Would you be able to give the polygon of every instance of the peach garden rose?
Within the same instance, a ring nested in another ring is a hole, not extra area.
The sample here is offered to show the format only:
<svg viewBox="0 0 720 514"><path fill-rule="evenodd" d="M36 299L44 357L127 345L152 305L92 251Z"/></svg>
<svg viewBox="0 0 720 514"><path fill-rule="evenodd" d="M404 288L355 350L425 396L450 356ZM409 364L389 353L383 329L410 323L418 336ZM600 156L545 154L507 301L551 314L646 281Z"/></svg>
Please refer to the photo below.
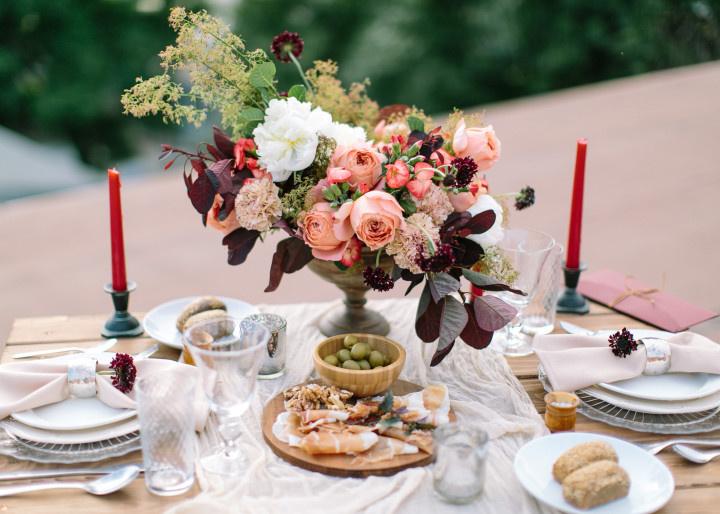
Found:
<svg viewBox="0 0 720 514"><path fill-rule="evenodd" d="M353 203L350 218L352 228L359 239L363 242L372 250L376 250L388 244L394 239L396 230L404 226L403 209L392 195L382 191L370 191L359 198Z"/></svg>
<svg viewBox="0 0 720 514"><path fill-rule="evenodd" d="M298 221L305 241L312 249L313 257L323 260L338 260L342 258L352 234L348 218L352 205L349 201L336 212L328 202L319 202Z"/></svg>
<svg viewBox="0 0 720 514"><path fill-rule="evenodd" d="M461 120L458 124L453 137L452 144L453 150L458 157L472 157L478 165L478 169L482 171L490 169L500 157L501 145L491 125L483 127L466 127L465 121Z"/></svg>
<svg viewBox="0 0 720 514"><path fill-rule="evenodd" d="M381 173L382 156L369 145L366 143L359 146L348 147L340 145L335 151L331 159L331 167L345 168L350 174L348 181L351 186L358 188L362 185L370 190L379 180Z"/></svg>

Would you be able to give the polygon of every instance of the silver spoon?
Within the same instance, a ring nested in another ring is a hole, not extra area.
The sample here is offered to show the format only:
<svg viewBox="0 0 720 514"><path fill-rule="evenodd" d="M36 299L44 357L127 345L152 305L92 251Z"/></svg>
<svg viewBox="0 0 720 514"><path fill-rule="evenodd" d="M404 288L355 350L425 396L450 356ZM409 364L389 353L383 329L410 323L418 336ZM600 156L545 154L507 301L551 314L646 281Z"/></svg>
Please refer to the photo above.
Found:
<svg viewBox="0 0 720 514"><path fill-rule="evenodd" d="M44 481L27 484L9 485L0 487L0 496L9 496L29 492L53 489L81 489L93 495L106 495L119 490L130 484L138 475L141 470L139 466L133 465L128 465L120 468L115 471L93 481Z"/></svg>
<svg viewBox="0 0 720 514"><path fill-rule="evenodd" d="M634 443L638 446L652 454L657 454L669 446L676 445L679 443L697 446L709 446L720 447L720 438L710 438L706 439L700 438L674 438L666 440L643 443Z"/></svg>
<svg viewBox="0 0 720 514"><path fill-rule="evenodd" d="M673 446L674 451L686 459L699 464L704 464L709 462L720 455L720 450L708 450L702 451L682 444L678 444Z"/></svg>

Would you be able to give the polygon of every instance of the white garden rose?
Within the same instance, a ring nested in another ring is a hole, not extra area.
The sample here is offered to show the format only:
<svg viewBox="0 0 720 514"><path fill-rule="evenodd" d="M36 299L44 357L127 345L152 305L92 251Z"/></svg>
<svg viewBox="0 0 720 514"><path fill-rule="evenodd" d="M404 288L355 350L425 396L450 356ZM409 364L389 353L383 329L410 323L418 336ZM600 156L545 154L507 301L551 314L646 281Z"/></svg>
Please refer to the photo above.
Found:
<svg viewBox="0 0 720 514"><path fill-rule="evenodd" d="M334 139L338 146L351 147L356 147L367 141L365 130L360 127L356 127L346 124L334 122L328 126L321 129L320 133L325 136Z"/></svg>
<svg viewBox="0 0 720 514"><path fill-rule="evenodd" d="M467 237L484 247L498 244L504 238L503 219L503 210L500 204L489 194L481 194L478 198L474 205L469 208L467 212L474 216L482 212L489 210L493 210L496 215L496 219L494 225L487 231L481 234L471 235Z"/></svg>
<svg viewBox="0 0 720 514"><path fill-rule="evenodd" d="M300 102L294 97L284 99L273 99L266 110L264 122L257 126L253 132L258 151L259 164L271 174L275 183L287 180L293 172L307 168L314 160L318 142L318 135L333 124L330 114L319 108L313 109L310 103Z"/></svg>

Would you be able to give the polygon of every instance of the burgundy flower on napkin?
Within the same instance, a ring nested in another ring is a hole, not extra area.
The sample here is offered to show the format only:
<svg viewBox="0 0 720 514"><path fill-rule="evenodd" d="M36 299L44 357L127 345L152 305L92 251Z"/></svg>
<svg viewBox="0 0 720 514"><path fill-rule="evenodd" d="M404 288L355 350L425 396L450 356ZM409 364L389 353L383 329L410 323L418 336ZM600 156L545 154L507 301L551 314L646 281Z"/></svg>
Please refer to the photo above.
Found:
<svg viewBox="0 0 720 514"><path fill-rule="evenodd" d="M122 353L116 353L114 358L110 361L110 367L114 372L112 379L113 386L123 393L129 393L133 388L136 377L137 370L131 355Z"/></svg>

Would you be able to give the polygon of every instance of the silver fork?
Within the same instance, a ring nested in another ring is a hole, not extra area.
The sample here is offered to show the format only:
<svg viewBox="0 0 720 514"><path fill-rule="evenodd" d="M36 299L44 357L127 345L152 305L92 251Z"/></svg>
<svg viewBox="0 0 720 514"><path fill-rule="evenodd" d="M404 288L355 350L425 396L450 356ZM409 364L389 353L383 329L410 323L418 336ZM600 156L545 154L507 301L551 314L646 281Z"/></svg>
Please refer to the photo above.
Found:
<svg viewBox="0 0 720 514"><path fill-rule="evenodd" d="M633 443L636 445L654 455L660 452L667 447L677 444L683 444L697 446L720 447L720 438L711 438L707 439L693 438L677 438L673 439L670 439L645 443Z"/></svg>
<svg viewBox="0 0 720 514"><path fill-rule="evenodd" d="M40 350L17 353L12 356L13 359L23 359L58 354L75 352L86 353L92 353L96 352L99 353L107 350L117 343L117 339L113 338L102 342L92 347L66 347L47 350Z"/></svg>

